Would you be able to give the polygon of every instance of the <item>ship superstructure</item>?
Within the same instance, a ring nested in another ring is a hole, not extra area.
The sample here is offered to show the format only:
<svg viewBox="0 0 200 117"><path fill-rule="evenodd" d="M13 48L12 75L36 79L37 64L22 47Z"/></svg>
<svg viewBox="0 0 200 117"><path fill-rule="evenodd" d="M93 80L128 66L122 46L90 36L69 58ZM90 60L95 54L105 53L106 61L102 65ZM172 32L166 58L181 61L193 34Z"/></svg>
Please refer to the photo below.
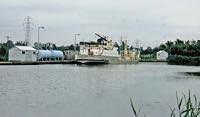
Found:
<svg viewBox="0 0 200 117"><path fill-rule="evenodd" d="M128 49L127 40L123 41L122 42L121 46L115 45L114 45L112 40L107 38L108 37L100 36L99 34L95 34L100 37L97 41L97 42L92 41L88 42L81 42L80 45L80 52L75 56L75 60L79 63L116 63L137 63L139 58L138 57L139 52L134 49Z"/></svg>

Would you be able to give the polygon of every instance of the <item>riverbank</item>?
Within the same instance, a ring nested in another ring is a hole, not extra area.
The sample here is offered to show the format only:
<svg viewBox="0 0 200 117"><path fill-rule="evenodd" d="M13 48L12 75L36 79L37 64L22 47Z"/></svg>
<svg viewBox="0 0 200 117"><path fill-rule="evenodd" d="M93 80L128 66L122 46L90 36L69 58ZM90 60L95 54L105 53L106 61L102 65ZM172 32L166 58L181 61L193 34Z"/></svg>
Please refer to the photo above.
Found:
<svg viewBox="0 0 200 117"><path fill-rule="evenodd" d="M196 66L200 66L200 57L194 57L188 56L176 55L172 55L168 57L168 64L175 65L181 65Z"/></svg>
<svg viewBox="0 0 200 117"><path fill-rule="evenodd" d="M35 65L50 64L75 64L78 62L74 60L64 60L62 61L43 61L29 62L22 62L18 61L12 62L0 62L0 65ZM141 62L168 62L165 60L161 60L147 59L142 59L138 61Z"/></svg>
<svg viewBox="0 0 200 117"><path fill-rule="evenodd" d="M162 60L150 59L140 59L139 62L167 62L167 60Z"/></svg>
<svg viewBox="0 0 200 117"><path fill-rule="evenodd" d="M200 72L185 72L185 74L197 76L200 76Z"/></svg>
<svg viewBox="0 0 200 117"><path fill-rule="evenodd" d="M48 64L73 64L77 62L73 60L64 60L62 61L42 61L28 62L0 62L0 65L33 65Z"/></svg>

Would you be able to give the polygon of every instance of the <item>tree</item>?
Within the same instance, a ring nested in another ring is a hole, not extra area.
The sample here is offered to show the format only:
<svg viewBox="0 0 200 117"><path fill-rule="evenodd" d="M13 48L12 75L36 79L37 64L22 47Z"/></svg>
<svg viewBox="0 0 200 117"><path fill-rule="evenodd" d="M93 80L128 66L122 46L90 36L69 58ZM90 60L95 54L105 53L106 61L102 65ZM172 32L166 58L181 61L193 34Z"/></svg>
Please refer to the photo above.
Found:
<svg viewBox="0 0 200 117"><path fill-rule="evenodd" d="M12 48L14 45L14 43L10 40L9 39L7 43L8 45L8 49Z"/></svg>
<svg viewBox="0 0 200 117"><path fill-rule="evenodd" d="M53 50L57 49L57 48L56 44L52 44L52 48Z"/></svg>
<svg viewBox="0 0 200 117"><path fill-rule="evenodd" d="M140 47L140 51L144 51L143 47Z"/></svg>
<svg viewBox="0 0 200 117"><path fill-rule="evenodd" d="M39 49L47 50L52 49L54 50L58 48L57 47L56 44L50 42L46 43L41 43L37 44L39 43L37 42L34 43L34 48L38 49L39 46Z"/></svg>
<svg viewBox="0 0 200 117"><path fill-rule="evenodd" d="M159 51L159 49L160 48L156 47L153 49L155 53Z"/></svg>
<svg viewBox="0 0 200 117"><path fill-rule="evenodd" d="M154 50L149 46L148 45L147 49L143 50L141 50L141 54L154 54Z"/></svg>
<svg viewBox="0 0 200 117"><path fill-rule="evenodd" d="M68 45L68 50L74 50L74 45L72 43L69 47Z"/></svg>
<svg viewBox="0 0 200 117"><path fill-rule="evenodd" d="M177 38L175 42L176 45L179 45L184 44L184 41L183 41L178 38Z"/></svg>
<svg viewBox="0 0 200 117"><path fill-rule="evenodd" d="M41 47L41 43L38 44L38 42L35 42L33 45L34 48L37 49L40 47Z"/></svg>
<svg viewBox="0 0 200 117"><path fill-rule="evenodd" d="M161 44L159 48L159 50L165 50L167 48L165 44Z"/></svg>
<svg viewBox="0 0 200 117"><path fill-rule="evenodd" d="M25 41L18 41L14 44L17 46L27 46L27 42Z"/></svg>
<svg viewBox="0 0 200 117"><path fill-rule="evenodd" d="M200 40L197 40L197 43L200 47Z"/></svg>
<svg viewBox="0 0 200 117"><path fill-rule="evenodd" d="M0 56L5 56L6 52L6 49L3 47L1 47L0 50Z"/></svg>
<svg viewBox="0 0 200 117"><path fill-rule="evenodd" d="M185 41L185 44L189 45L190 44L190 40L186 40L188 41Z"/></svg>
<svg viewBox="0 0 200 117"><path fill-rule="evenodd" d="M169 48L173 45L173 42L172 41L168 41L164 44Z"/></svg>
<svg viewBox="0 0 200 117"><path fill-rule="evenodd" d="M194 40L192 40L191 43L192 45L196 45L198 43Z"/></svg>
<svg viewBox="0 0 200 117"><path fill-rule="evenodd" d="M8 60L8 50L14 46L13 42L10 40L9 40L5 43L1 44L0 51L0 60L5 60L3 61Z"/></svg>

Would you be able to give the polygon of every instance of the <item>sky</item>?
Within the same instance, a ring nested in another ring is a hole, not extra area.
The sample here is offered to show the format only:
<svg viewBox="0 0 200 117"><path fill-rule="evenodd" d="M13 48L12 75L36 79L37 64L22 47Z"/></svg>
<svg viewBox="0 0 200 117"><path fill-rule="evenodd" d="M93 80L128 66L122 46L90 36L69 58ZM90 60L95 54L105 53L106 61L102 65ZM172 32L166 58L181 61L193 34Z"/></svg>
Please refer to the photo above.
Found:
<svg viewBox="0 0 200 117"><path fill-rule="evenodd" d="M25 41L24 19L29 15L32 19L31 43L38 41L37 40L37 28L40 26L44 26L45 30L40 30L40 40L42 43L51 42L57 45L69 45L74 43L75 34L80 34L77 38L77 42L82 41L95 41L98 37L93 34L98 33L105 36L109 36L114 41L120 42L121 37L128 40L128 44L133 45L135 44L135 40L139 40L139 44L144 47L149 46L155 47L169 40L173 41L177 38L184 40L200 39L200 13L199 0L0 0L0 42L5 42L8 34L14 42L19 41Z"/></svg>

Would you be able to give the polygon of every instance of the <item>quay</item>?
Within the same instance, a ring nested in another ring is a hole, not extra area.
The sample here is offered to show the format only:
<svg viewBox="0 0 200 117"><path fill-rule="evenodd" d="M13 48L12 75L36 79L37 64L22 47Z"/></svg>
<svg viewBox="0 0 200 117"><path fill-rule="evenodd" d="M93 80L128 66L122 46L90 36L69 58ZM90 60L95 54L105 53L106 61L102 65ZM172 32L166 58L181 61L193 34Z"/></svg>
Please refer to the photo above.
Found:
<svg viewBox="0 0 200 117"><path fill-rule="evenodd" d="M51 64L80 64L78 61L74 60L61 60L57 61L36 61L28 62L14 61L10 61L0 62L0 65L36 65ZM165 60L161 60L147 59L140 59L139 62L168 62Z"/></svg>
<svg viewBox="0 0 200 117"><path fill-rule="evenodd" d="M50 64L74 64L77 62L73 60L63 60L61 61L41 61L27 62L14 61L12 62L0 62L0 65L35 65Z"/></svg>
<svg viewBox="0 0 200 117"><path fill-rule="evenodd" d="M162 60L150 59L140 59L139 62L169 62L166 60Z"/></svg>

